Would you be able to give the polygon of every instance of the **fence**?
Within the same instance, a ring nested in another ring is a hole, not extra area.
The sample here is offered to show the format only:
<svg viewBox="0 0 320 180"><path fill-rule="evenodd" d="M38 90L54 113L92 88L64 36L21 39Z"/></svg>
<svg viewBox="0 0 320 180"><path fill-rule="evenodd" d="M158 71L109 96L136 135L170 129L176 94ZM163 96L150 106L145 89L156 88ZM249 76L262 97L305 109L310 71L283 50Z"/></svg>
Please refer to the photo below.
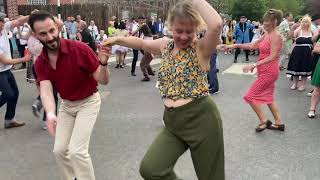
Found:
<svg viewBox="0 0 320 180"><path fill-rule="evenodd" d="M82 19L86 21L86 22L90 22L90 20L94 20L99 29L106 29L110 17L115 16L122 18L123 14L129 14L129 18L137 17L142 15L148 18L150 18L152 14L163 19L166 19L168 9L170 8L171 4L167 3L161 3L157 5L151 6L153 5L137 4L126 4L128 5L120 4L104 4L69 4L61 5L61 16L64 21L68 16L72 16L81 15ZM41 10L45 10L53 14L53 15L57 15L57 5L51 5L18 5L18 13L21 15L26 15L31 13L35 9Z"/></svg>

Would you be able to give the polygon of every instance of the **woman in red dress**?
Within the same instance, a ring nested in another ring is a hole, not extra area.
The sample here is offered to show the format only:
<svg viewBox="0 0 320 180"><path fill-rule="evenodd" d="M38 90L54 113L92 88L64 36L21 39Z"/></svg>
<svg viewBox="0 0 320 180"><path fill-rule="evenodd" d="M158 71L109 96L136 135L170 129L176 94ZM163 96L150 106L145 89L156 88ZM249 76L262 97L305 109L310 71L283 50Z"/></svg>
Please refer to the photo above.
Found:
<svg viewBox="0 0 320 180"><path fill-rule="evenodd" d="M252 72L256 67L258 72L258 77L244 97L244 100L249 103L252 108L256 113L260 120L260 124L256 128L256 132L260 132L267 128L269 129L276 130L284 131L285 127L281 119L277 104L275 102L274 97L275 83L278 78L279 74L278 61L281 53L282 43L281 36L277 30L277 26L281 23L282 17L282 13L280 10L270 9L265 14L263 18L264 20L264 29L266 33L261 39L253 43L245 44L235 44L226 47L231 49L238 48L252 50L259 49L260 51L259 59L256 63L245 66L242 70L246 73L250 71ZM267 104L275 119L275 123L274 124L269 120L267 118L261 107L262 104Z"/></svg>

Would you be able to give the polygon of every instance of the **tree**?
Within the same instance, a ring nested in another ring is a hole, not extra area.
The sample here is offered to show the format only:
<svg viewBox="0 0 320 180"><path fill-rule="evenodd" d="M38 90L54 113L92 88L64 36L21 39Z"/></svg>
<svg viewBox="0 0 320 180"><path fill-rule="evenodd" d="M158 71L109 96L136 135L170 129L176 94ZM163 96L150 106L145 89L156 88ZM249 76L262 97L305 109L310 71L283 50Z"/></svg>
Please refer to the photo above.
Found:
<svg viewBox="0 0 320 180"><path fill-rule="evenodd" d="M230 14L232 14L232 16L238 20L241 16L245 16L249 19L252 20L256 20L256 21L261 19L267 8L265 0L235 0L232 8Z"/></svg>
<svg viewBox="0 0 320 180"><path fill-rule="evenodd" d="M229 9L229 13L233 15L237 20L240 16L244 15L253 20L258 20L262 17L264 12L268 9L275 8L273 9L278 9L282 10L284 14L288 13L288 12L292 13L295 17L304 16L302 15L308 14L314 17L320 17L320 0L228 0L228 6L230 6L225 9Z"/></svg>

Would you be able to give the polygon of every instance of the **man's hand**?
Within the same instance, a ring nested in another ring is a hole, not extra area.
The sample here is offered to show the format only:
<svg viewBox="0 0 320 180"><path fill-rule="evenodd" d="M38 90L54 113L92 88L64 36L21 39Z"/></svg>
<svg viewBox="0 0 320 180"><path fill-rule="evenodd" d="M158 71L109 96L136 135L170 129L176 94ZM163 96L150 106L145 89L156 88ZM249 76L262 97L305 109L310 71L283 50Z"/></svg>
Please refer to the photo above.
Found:
<svg viewBox="0 0 320 180"><path fill-rule="evenodd" d="M103 64L107 64L108 62L109 57L110 57L111 52L111 48L112 47L108 46L103 47L105 46L99 46L98 55L99 58L101 63Z"/></svg>
<svg viewBox="0 0 320 180"><path fill-rule="evenodd" d="M22 62L27 62L32 60L33 58L32 54L29 52L22 58Z"/></svg>
<svg viewBox="0 0 320 180"><path fill-rule="evenodd" d="M35 13L39 11L38 9L34 9L31 13L31 14Z"/></svg>
<svg viewBox="0 0 320 180"><path fill-rule="evenodd" d="M51 112L47 113L46 121L48 129L48 133L53 137L55 136L56 128L56 127L58 120L55 114Z"/></svg>

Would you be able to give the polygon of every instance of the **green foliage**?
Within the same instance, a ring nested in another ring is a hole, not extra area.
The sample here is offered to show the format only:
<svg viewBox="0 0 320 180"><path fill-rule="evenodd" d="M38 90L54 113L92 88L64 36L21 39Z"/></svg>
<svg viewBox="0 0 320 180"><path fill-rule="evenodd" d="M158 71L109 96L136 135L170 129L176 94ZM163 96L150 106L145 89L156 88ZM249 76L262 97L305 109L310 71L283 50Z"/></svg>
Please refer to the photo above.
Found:
<svg viewBox="0 0 320 180"><path fill-rule="evenodd" d="M235 0L232 8L230 14L232 14L234 18L236 18L238 21L241 16L246 16L248 19L253 20L260 20L263 16L263 15L267 8L265 1L266 0Z"/></svg>
<svg viewBox="0 0 320 180"><path fill-rule="evenodd" d="M314 10L315 3L318 6L320 6L320 0L228 0L229 2L229 13L233 15L237 20L240 16L244 15L251 19L259 20L263 15L266 10L271 8L278 9L282 10L284 14L289 12L293 14L295 16L309 14L313 15L314 14L318 12ZM316 8L319 9L320 7Z"/></svg>

